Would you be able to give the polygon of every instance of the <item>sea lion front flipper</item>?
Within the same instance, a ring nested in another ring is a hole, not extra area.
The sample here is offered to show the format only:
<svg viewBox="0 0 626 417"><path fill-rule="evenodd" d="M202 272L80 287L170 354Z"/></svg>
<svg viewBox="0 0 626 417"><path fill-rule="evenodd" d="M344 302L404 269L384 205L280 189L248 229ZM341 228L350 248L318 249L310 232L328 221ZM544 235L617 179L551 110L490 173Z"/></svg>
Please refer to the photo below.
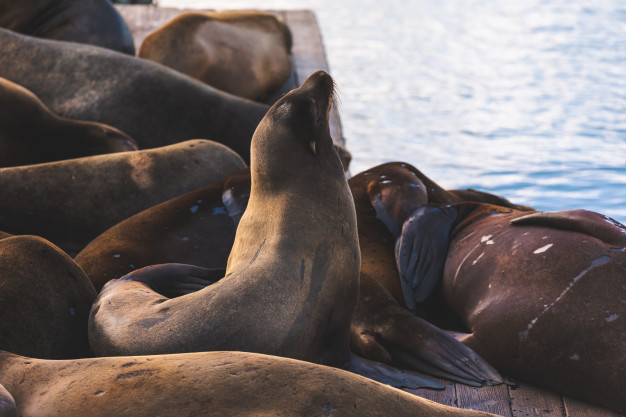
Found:
<svg viewBox="0 0 626 417"><path fill-rule="evenodd" d="M423 206L413 212L404 223L400 237L396 241L395 251L396 261L406 306L411 312L416 312L416 303L424 301L431 293L442 274L452 231L456 223L458 212L453 206Z"/></svg>
<svg viewBox="0 0 626 417"><path fill-rule="evenodd" d="M444 389L443 385L437 382L420 376L410 372L401 370L385 364L360 357L352 353L349 362L345 369L350 372L369 378L384 384L399 388L405 388L416 389L421 388Z"/></svg>
<svg viewBox="0 0 626 417"><path fill-rule="evenodd" d="M0 384L0 417L18 417L16 405L14 400L11 394L5 389L3 385Z"/></svg>
<svg viewBox="0 0 626 417"><path fill-rule="evenodd" d="M124 280L141 282L149 287L154 291L168 298L173 298L198 291L215 282L222 278L225 274L225 268L204 268L192 265L172 263L155 265L142 268L123 276L120 280Z"/></svg>
<svg viewBox="0 0 626 417"><path fill-rule="evenodd" d="M620 223L604 215L595 212L579 209L569 210L551 212L538 212L527 215L511 220L511 224L515 226L540 226L583 233L613 245L620 246L626 245L626 227Z"/></svg>

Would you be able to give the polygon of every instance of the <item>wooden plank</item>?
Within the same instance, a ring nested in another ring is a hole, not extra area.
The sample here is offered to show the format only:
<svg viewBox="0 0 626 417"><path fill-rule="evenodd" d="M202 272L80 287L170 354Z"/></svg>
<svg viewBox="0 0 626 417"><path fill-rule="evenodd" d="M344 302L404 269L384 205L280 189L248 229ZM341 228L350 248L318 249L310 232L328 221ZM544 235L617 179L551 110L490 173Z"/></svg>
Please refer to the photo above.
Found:
<svg viewBox="0 0 626 417"><path fill-rule="evenodd" d="M590 403L580 400L567 397L563 397L564 400L565 410L567 417L587 417L591 416L598 417L624 417L624 415Z"/></svg>
<svg viewBox="0 0 626 417"><path fill-rule="evenodd" d="M507 385L503 384L496 386L487 386L479 388L472 387L462 384L456 383L456 389L460 408L488 412L507 417L513 417L509 393Z"/></svg>
<svg viewBox="0 0 626 417"><path fill-rule="evenodd" d="M511 401L511 407L514 417L532 417L536 416L549 417L566 417L563 401L561 396L548 391L542 390L524 383L519 383L518 387L509 387L509 393Z"/></svg>
<svg viewBox="0 0 626 417"><path fill-rule="evenodd" d="M455 384L452 382L444 379L434 378L424 375L425 377L430 378L444 385L444 390L424 389L419 389L415 390L411 389L405 389L406 392L416 395L441 404L453 407L458 407L458 401L456 393Z"/></svg>

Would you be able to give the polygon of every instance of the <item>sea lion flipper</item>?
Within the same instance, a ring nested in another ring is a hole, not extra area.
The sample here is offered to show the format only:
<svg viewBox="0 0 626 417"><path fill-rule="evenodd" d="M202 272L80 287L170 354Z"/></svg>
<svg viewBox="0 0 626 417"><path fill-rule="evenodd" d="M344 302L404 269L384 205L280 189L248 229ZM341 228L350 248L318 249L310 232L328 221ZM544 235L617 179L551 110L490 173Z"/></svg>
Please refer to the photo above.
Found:
<svg viewBox="0 0 626 417"><path fill-rule="evenodd" d="M626 245L626 227L620 223L604 215L586 210L577 209L552 212L538 212L527 215L511 220L511 224L515 226L540 226L583 233L613 245Z"/></svg>
<svg viewBox="0 0 626 417"><path fill-rule="evenodd" d="M446 332L396 304L382 314L364 317L358 310L352 320L358 329L358 335L354 333L351 341L357 352L368 359L397 364L403 368L451 380L472 386L495 385L503 382L499 373L474 351Z"/></svg>
<svg viewBox="0 0 626 417"><path fill-rule="evenodd" d="M120 279L141 282L149 287L154 291L168 298L173 298L195 292L202 289L223 277L225 273L225 269L221 268L204 268L192 265L173 263L154 265L139 269L128 274Z"/></svg>
<svg viewBox="0 0 626 417"><path fill-rule="evenodd" d="M449 379L472 386L496 385L504 382L499 372L475 352L442 330L421 318L407 312L395 315L394 322L401 321L405 323L401 328L410 328L410 332L398 332L381 335L395 363L412 370L426 373L433 376Z"/></svg>
<svg viewBox="0 0 626 417"><path fill-rule="evenodd" d="M18 417L16 405L14 399L10 393L5 389L3 385L0 384L0 417Z"/></svg>
<svg viewBox="0 0 626 417"><path fill-rule="evenodd" d="M400 388L407 388L416 389L420 388L443 389L443 385L435 381L417 375L408 371L404 371L382 363L373 361L351 354L350 360L345 369L349 371L385 384Z"/></svg>
<svg viewBox="0 0 626 417"><path fill-rule="evenodd" d="M425 300L430 294L441 276L444 267L452 230L456 224L457 210L451 206L424 206L414 211L403 225L402 232L396 243L395 249L396 261L400 277L403 294L407 308L415 312L415 304Z"/></svg>

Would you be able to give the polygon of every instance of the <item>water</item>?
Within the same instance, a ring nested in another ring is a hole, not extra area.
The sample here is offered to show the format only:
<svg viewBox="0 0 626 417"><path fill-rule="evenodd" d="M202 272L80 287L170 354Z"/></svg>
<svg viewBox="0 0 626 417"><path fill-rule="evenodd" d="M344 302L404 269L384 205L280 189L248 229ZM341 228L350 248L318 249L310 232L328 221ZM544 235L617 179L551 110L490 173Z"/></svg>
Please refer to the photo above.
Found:
<svg viewBox="0 0 626 417"><path fill-rule="evenodd" d="M277 0L261 1L245 0L159 0L159 4L167 7L292 9L305 7L315 10L320 24L332 75L340 88L341 104L340 113L349 150L353 153L352 174L384 162L401 160L411 163L445 188L472 187L502 195L515 202L544 210L583 208L598 211L626 224L626 3L622 0L534 0L499 2L484 0L390 0L385 2L366 0Z"/></svg>

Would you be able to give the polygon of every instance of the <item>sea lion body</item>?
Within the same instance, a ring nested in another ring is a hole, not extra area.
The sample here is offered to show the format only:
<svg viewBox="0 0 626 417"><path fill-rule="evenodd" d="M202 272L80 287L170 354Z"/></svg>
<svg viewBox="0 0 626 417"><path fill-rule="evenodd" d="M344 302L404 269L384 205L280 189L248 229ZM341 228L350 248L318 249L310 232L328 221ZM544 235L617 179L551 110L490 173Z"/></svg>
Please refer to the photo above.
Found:
<svg viewBox="0 0 626 417"><path fill-rule="evenodd" d="M158 147L196 138L210 139L227 145L248 161L252 134L268 107L225 93L156 63L89 45L39 39L0 29L0 75L30 90L56 114L73 119L101 122L121 130L132 137L141 149Z"/></svg>
<svg viewBox="0 0 626 417"><path fill-rule="evenodd" d="M138 417L192 415L196 416L323 415L350 416L379 416L383 415L452 417L457 416L493 416L487 413L473 412L440 405L344 371L291 359L241 352L207 352L167 355L99 358L67 361L49 361L27 358L2 352L0 356L0 413L3 397L8 399L8 407L14 408L10 396L14 398L20 416L29 417L38 415L72 417L88 415L95 417L118 415L130 415Z"/></svg>
<svg viewBox="0 0 626 417"><path fill-rule="evenodd" d="M187 12L179 15L162 27L145 38L138 52L139 57L157 62L188 75L216 88L238 96L256 100L261 100L283 85L291 76L291 35L287 26L273 14L255 11L223 11L221 12Z"/></svg>
<svg viewBox="0 0 626 417"><path fill-rule="evenodd" d="M188 191L205 186L246 166L241 158L229 148L214 142L202 140L193 140L156 149L101 155L35 165L5 168L0 169L0 229L13 234L32 234L44 237L70 253L76 253L93 238L120 221L146 208Z"/></svg>
<svg viewBox="0 0 626 417"><path fill-rule="evenodd" d="M247 168L207 187L189 192L144 210L118 223L94 239L74 258L90 278L98 291L110 280L118 278L140 268L155 264L170 263L183 263L209 268L225 268L233 244L238 223L247 205L250 192L250 172Z"/></svg>
<svg viewBox="0 0 626 417"><path fill-rule="evenodd" d="M259 126L252 141L251 192L248 206L240 221L224 278L203 290L170 300L150 290L144 283L123 279L107 284L94 304L89 329L91 346L100 355L146 354L208 350L245 350L291 357L336 366L344 366L349 360L348 334L351 314L357 297L360 259L353 202L338 155L334 149L328 126L328 114L333 94L333 81L326 73L316 72L302 85L275 104Z"/></svg>
<svg viewBox="0 0 626 417"><path fill-rule="evenodd" d="M98 123L73 120L59 117L51 112L34 94L22 87L0 77L0 105L4 111L0 115L0 167L34 164L100 154L137 150L137 146L132 138L117 129Z"/></svg>
<svg viewBox="0 0 626 417"><path fill-rule="evenodd" d="M135 49L131 32L121 16L110 2L106 0L4 0L0 6L0 26L23 34L50 39L90 44L118 51L131 55L135 55Z"/></svg>
<svg viewBox="0 0 626 417"><path fill-rule="evenodd" d="M87 326L90 308L97 294L89 279L70 257L46 240L35 236L0 236L0 328L0 349L40 358L58 359L75 358L91 356L87 336Z"/></svg>
<svg viewBox="0 0 626 417"><path fill-rule="evenodd" d="M594 226L592 234L563 225L539 212L532 217L516 211L494 215L486 215L459 227L451 241L443 275L443 292L448 304L465 322L470 334L463 342L477 351L504 373L573 397L582 398L625 412L626 404L623 392L626 369L626 318L623 313L626 287L626 229L593 212L578 210L550 213L556 217L573 219L573 223ZM479 214L486 214L486 208L478 208ZM515 219L524 220L524 224L510 222Z"/></svg>

